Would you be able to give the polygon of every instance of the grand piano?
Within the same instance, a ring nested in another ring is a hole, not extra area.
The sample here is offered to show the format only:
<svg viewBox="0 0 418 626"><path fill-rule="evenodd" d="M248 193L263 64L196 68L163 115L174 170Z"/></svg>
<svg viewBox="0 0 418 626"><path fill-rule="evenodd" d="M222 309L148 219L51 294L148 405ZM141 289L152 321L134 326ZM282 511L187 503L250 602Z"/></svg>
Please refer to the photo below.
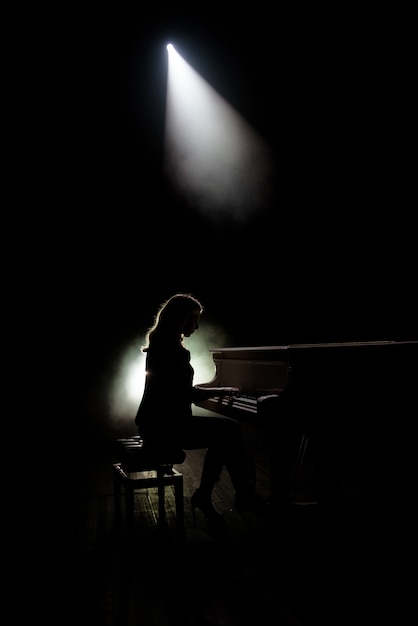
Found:
<svg viewBox="0 0 418 626"><path fill-rule="evenodd" d="M201 386L237 386L241 393L238 397L208 399L200 404L202 408L238 419L242 424L265 430L267 437L279 445L272 448L270 465L277 467L278 457L283 454L283 440L291 431L317 443L317 460L324 478L327 474L328 490L336 489L341 464L350 466L350 470L392 484L402 480L402 475L410 470L411 454L409 447L417 412L418 364L418 341L384 341L296 344L273 346L235 347L210 350L215 366L215 378ZM281 402L288 394L290 388L292 401ZM265 403L266 398L278 401Z"/></svg>

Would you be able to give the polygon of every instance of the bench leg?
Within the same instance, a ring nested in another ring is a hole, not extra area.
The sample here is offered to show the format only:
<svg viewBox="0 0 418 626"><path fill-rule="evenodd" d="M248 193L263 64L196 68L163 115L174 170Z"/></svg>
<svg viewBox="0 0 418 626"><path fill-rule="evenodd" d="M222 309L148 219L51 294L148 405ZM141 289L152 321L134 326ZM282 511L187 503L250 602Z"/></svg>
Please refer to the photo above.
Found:
<svg viewBox="0 0 418 626"><path fill-rule="evenodd" d="M134 513L134 489L129 485L125 484L125 497L126 517L128 533L131 539L134 535L134 525L135 520Z"/></svg>
<svg viewBox="0 0 418 626"><path fill-rule="evenodd" d="M131 541L134 539L135 521L134 507L135 505L135 490L141 488L140 484L148 486L157 487L158 493L158 524L162 526L166 526L165 491L165 485L173 485L174 491L176 515L176 531L179 539L183 540L184 536L184 505L183 478L182 474L175 472L171 475L166 473L166 468L158 468L156 478L148 478L143 481L139 480L131 480L129 476L119 463L114 465L114 504L115 518L116 522L120 522L121 516L121 496L124 495L125 500L126 520L128 535Z"/></svg>
<svg viewBox="0 0 418 626"><path fill-rule="evenodd" d="M157 480L158 498L158 502L159 518L158 520L160 525L164 525L166 520L165 501L165 493L164 474L163 470L157 469Z"/></svg>
<svg viewBox="0 0 418 626"><path fill-rule="evenodd" d="M177 536L180 541L184 541L184 509L183 486L183 476L179 476L174 485L175 504L176 510L176 526Z"/></svg>

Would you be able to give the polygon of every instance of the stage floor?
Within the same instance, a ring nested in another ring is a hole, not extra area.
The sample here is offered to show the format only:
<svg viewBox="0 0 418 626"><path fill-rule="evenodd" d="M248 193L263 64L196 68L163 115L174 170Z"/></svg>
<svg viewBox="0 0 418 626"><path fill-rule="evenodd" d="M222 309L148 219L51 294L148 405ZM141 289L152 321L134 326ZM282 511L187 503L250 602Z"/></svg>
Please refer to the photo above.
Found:
<svg viewBox="0 0 418 626"><path fill-rule="evenodd" d="M41 621L43 625L134 626L202 625L251 626L258 623L268 626L293 626L378 624L384 617L398 624L408 617L409 585L404 563L411 552L407 532L412 505L392 497L382 487L346 474L341 484L342 501L333 521L321 521L315 502L314 484L308 455L300 480L292 525L284 525L274 515L263 518L240 514L233 508L234 496L229 478L224 472L214 494L215 507L225 515L225 527L219 537L210 536L203 517L197 516L197 528L193 524L189 498L198 485L204 450L190 451L184 464L176 467L184 476L185 542L179 545L175 533L174 498L171 488L166 489L167 526L158 528L157 494L153 489L137 493L135 500L135 545L128 543L124 515L119 528L114 527L114 513L111 456L106 445L95 445L79 451L60 471L38 477L38 494L28 494L25 533L23 540L23 599L17 609L18 617ZM269 477L265 468L257 464L257 489L268 495Z"/></svg>

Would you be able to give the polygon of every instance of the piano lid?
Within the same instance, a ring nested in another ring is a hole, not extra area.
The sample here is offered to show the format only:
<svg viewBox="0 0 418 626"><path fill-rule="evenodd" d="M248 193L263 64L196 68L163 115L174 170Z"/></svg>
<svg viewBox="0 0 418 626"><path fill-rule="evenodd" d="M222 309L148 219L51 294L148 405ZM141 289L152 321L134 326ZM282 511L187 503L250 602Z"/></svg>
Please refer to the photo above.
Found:
<svg viewBox="0 0 418 626"><path fill-rule="evenodd" d="M227 358L234 358L236 354L238 358L245 358L246 353L251 360L257 356L265 356L274 359L275 352L279 354L290 350L324 348L357 347L399 345L406 344L416 344L416 341L403 341L399 342L391 340L384 340L382 341L361 341L339 342L309 343L300 343L280 345L260 346L249 346L208 349L211 354L222 353Z"/></svg>

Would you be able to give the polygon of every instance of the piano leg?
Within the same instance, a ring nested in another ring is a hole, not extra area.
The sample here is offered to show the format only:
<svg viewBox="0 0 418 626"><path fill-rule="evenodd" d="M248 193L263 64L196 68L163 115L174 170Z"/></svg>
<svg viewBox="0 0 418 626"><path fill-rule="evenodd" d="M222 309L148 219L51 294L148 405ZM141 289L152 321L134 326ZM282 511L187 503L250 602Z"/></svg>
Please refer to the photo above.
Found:
<svg viewBox="0 0 418 626"><path fill-rule="evenodd" d="M283 392L280 396L266 396L258 403L258 422L265 425L269 444L269 462L272 510L278 517L290 515L293 507L298 473L298 449L309 441L309 457L313 465L315 493L320 513L325 515L335 511L338 501L338 464L337 460L338 448L338 437L329 427L329 421L324 417L321 424L317 414L310 424L308 410L292 394Z"/></svg>
<svg viewBox="0 0 418 626"><path fill-rule="evenodd" d="M258 445L259 447L260 429L256 426L240 422L240 427L243 445L246 457L246 460L248 468L248 474L251 488L255 488L257 480L257 472L255 458L256 460Z"/></svg>
<svg viewBox="0 0 418 626"><path fill-rule="evenodd" d="M281 437L280 438L270 437L270 484L271 494L270 498L273 514L283 515L287 516L290 512L293 502L293 497L294 487L292 477L289 443L285 438Z"/></svg>
<svg viewBox="0 0 418 626"><path fill-rule="evenodd" d="M277 394L260 398L257 406L258 422L260 426L264 427L268 444L268 458L270 477L270 499L273 513L282 516L289 516L292 507L294 490L290 434L287 424L287 415L282 410L282 402Z"/></svg>
<svg viewBox="0 0 418 626"><path fill-rule="evenodd" d="M313 431L309 440L309 445L311 446L313 462L315 470L317 498L320 516L324 519L332 519L338 511L339 503L339 461L340 445L339 434L336 429L331 427L331 420L325 421L319 429Z"/></svg>

